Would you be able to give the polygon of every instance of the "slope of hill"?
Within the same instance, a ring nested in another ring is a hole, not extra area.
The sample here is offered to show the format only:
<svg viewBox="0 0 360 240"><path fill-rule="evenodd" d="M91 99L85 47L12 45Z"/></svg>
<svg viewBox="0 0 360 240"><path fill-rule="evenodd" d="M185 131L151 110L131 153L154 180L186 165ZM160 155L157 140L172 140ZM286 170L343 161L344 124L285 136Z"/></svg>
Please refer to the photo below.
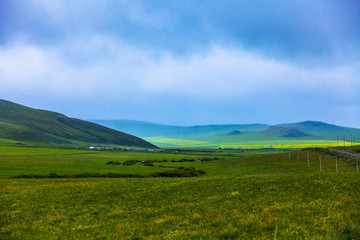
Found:
<svg viewBox="0 0 360 240"><path fill-rule="evenodd" d="M35 109L17 104L4 100L0 100L0 138L8 139L32 143L55 144L73 144L82 143L114 144L118 145L140 147L155 147L154 145L140 138L121 132L93 123L73 118L57 113L49 111Z"/></svg>
<svg viewBox="0 0 360 240"><path fill-rule="evenodd" d="M233 130L229 132L224 135L230 136L243 134L242 133L242 132L238 130Z"/></svg>
<svg viewBox="0 0 360 240"><path fill-rule="evenodd" d="M294 129L305 132L310 133L313 135L321 136L321 137L334 140L338 140L337 139L338 136L340 140L343 140L343 137L347 138L347 141L351 141L350 138L351 135L357 139L354 140L360 140L360 129L339 126L326 123L317 121L303 121L305 122L294 123L280 124L276 126L279 126Z"/></svg>

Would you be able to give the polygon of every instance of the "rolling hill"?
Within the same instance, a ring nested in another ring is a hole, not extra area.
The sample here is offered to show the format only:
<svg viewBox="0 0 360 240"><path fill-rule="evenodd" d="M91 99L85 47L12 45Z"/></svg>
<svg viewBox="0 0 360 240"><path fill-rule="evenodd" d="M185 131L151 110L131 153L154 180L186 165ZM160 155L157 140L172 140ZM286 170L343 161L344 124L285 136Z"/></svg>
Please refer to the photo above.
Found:
<svg viewBox="0 0 360 240"><path fill-rule="evenodd" d="M356 139L360 140L360 129L345 127L330 124L322 122L316 121L305 121L303 122L295 123L281 124L277 125L277 126L289 128L301 131L310 133L314 135L320 136L322 137L336 140L338 136L340 140L344 138L344 134L347 139L351 135L353 135Z"/></svg>
<svg viewBox="0 0 360 240"><path fill-rule="evenodd" d="M146 147L157 148L154 145L140 138L90 122L68 117L59 113L43 110L35 109L4 100L0 100L0 138L30 143L41 144L82 144L86 143L97 144L112 144L124 146L141 147Z"/></svg>
<svg viewBox="0 0 360 240"><path fill-rule="evenodd" d="M338 138L343 141L343 136L346 136L346 142L350 142L351 134L355 140L360 140L360 129L344 127L315 121L310 121L272 125L262 124L241 124L219 125L188 126L190 127L164 125L137 121L125 120L91 120L94 122L122 131L139 136L159 146L188 147L215 147L222 146L226 147L251 146L269 146L282 144L285 145L308 145L312 146L326 144L338 144Z"/></svg>
<svg viewBox="0 0 360 240"><path fill-rule="evenodd" d="M278 126L271 126L258 134L263 135L267 135L272 137L291 138L297 138L308 137L312 137L313 135L307 133L296 129Z"/></svg>
<svg viewBox="0 0 360 240"><path fill-rule="evenodd" d="M238 130L233 130L229 132L224 135L232 136L234 135L238 135L242 134L242 132Z"/></svg>

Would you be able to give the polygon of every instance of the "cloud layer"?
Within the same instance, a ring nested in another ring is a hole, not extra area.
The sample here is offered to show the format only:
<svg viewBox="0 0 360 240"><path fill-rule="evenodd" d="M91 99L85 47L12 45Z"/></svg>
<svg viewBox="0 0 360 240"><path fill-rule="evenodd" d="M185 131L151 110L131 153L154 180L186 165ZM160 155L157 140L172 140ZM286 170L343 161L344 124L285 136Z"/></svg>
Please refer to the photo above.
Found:
<svg viewBox="0 0 360 240"><path fill-rule="evenodd" d="M311 3L278 1L270 11L265 0L252 3L226 1L222 4L204 1L206 6L202 7L182 1L166 1L162 4L139 1L102 1L95 4L87 1L9 1L1 8L0 81L1 85L0 94L4 98L30 105L60 111L79 118L125 118L173 124L190 124L255 122L274 123L312 119L360 127L355 119L359 117L360 99L357 94L360 90L359 76L360 72L359 56L354 53L359 49L360 31L354 28L354 20L359 20L359 5L355 0L345 3L338 1Z"/></svg>

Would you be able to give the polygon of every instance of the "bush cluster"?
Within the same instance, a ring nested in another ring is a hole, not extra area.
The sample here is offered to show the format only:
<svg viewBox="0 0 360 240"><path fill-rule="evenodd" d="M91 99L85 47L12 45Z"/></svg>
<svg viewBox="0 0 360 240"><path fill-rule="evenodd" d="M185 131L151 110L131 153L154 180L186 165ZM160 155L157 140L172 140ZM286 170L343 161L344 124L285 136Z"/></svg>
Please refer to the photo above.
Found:
<svg viewBox="0 0 360 240"><path fill-rule="evenodd" d="M141 178L145 177L144 175L136 174L129 174L109 173L89 173L71 174L59 175L56 173L52 173L48 174L22 174L15 176L10 177L13 178L95 178L99 177L100 178Z"/></svg>
<svg viewBox="0 0 360 240"><path fill-rule="evenodd" d="M154 166L153 163L153 161L151 160L145 160L143 163L144 166Z"/></svg>
<svg viewBox="0 0 360 240"><path fill-rule="evenodd" d="M216 157L214 158L202 157L204 158L198 159L203 162L210 161L218 160L220 159Z"/></svg>
<svg viewBox="0 0 360 240"><path fill-rule="evenodd" d="M192 167L178 167L177 169L168 171L151 173L146 175L134 174L109 173L88 173L74 174L70 174L60 175L56 173L44 174L23 174L10 177L13 178L25 178L29 179L42 178L137 178L160 177L196 177L206 173L201 170L197 170Z"/></svg>
<svg viewBox="0 0 360 240"><path fill-rule="evenodd" d="M142 163L142 161L138 160L130 160L123 162L122 165L127 165L125 166L133 165L138 163Z"/></svg>
<svg viewBox="0 0 360 240"><path fill-rule="evenodd" d="M154 166L154 162L155 163L169 162L169 161L165 159L163 160L147 160L143 161L137 160L128 160L122 163L117 161L110 161L106 163L108 164L115 165L119 165L130 166L139 163L143 164L145 166ZM170 162L191 162L196 162L196 160L194 159L190 159L182 158L184 159L176 160L170 160ZM208 161L220 160L217 157L213 158L204 157L199 159L199 160L203 162Z"/></svg>
<svg viewBox="0 0 360 240"><path fill-rule="evenodd" d="M195 160L193 159L187 159L183 158L185 159L175 160L171 160L171 162L195 162Z"/></svg>
<svg viewBox="0 0 360 240"><path fill-rule="evenodd" d="M197 177L203 175L201 174L205 174L205 171L199 170L194 169L196 168L190 167L179 167L177 168L178 169L161 172L152 173L147 176L152 177Z"/></svg>
<svg viewBox="0 0 360 240"><path fill-rule="evenodd" d="M107 164L116 165L121 165L121 163L117 161L109 161L111 162L107 162Z"/></svg>
<svg viewBox="0 0 360 240"><path fill-rule="evenodd" d="M155 160L147 160L143 161L137 160L128 160L122 163L117 161L111 161L107 162L107 164L118 165L122 165L129 166L134 165L138 163L140 163L144 165L145 166L153 166L153 163L156 162L167 162L167 160L161 160L163 161Z"/></svg>

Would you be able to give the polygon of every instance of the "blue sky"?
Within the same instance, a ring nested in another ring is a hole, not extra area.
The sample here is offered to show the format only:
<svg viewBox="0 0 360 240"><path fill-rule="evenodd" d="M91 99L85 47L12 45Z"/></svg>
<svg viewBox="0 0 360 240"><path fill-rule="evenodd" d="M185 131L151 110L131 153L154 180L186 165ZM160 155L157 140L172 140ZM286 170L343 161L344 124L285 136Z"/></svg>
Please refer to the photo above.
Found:
<svg viewBox="0 0 360 240"><path fill-rule="evenodd" d="M347 126L360 127L360 1L327 0L311 1L300 0L280 1L195 1L185 0L151 1L121 0L117 1L53 0L0 0L0 98L20 103L28 106L61 112L69 116L84 119L132 119L166 124L187 125L237 123L266 123L271 124L309 120L317 120Z"/></svg>

